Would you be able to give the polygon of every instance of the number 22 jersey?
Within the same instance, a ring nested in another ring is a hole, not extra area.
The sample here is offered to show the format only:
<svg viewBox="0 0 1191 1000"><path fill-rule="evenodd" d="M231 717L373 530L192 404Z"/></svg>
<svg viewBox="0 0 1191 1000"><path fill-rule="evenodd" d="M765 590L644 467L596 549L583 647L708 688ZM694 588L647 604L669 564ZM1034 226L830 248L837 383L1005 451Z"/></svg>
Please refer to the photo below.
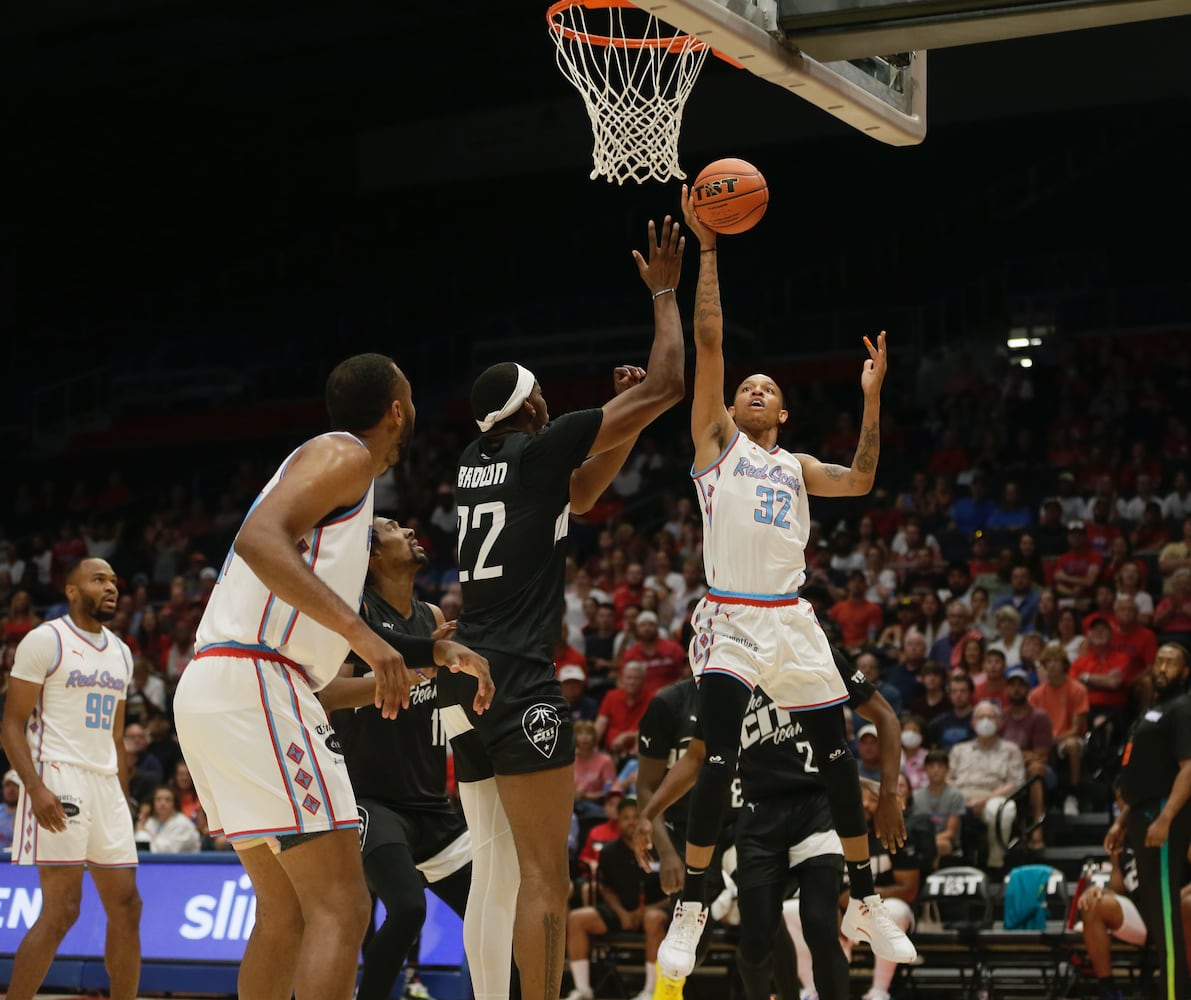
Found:
<svg viewBox="0 0 1191 1000"><path fill-rule="evenodd" d="M691 473L698 492L704 528L704 557L707 582L714 593L738 596L763 597L794 594L805 578L805 552L810 526L809 506L802 478L802 465L793 454L777 447L768 452L737 430L726 449L711 467Z"/></svg>
<svg viewBox="0 0 1191 1000"><path fill-rule="evenodd" d="M590 409L559 416L532 434L516 432L479 438L466 447L460 459L456 485L456 500L459 519L458 550L463 606L455 639L474 648L504 652L551 662L563 615L566 542L569 526L571 473L584 462L602 424L602 409Z"/></svg>

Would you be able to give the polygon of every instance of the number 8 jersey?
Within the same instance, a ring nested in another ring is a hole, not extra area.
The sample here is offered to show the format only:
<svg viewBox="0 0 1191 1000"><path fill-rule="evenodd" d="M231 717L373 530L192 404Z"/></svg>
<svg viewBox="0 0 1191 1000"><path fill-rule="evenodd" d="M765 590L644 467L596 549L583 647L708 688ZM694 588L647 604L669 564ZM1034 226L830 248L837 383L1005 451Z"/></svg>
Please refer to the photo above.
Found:
<svg viewBox="0 0 1191 1000"><path fill-rule="evenodd" d="M68 616L44 623L31 631L17 646L12 677L42 686L42 693L26 725L26 738L39 773L46 762L66 763L106 775L115 775L118 771L112 726L119 702L125 700L132 671L132 656L126 644L105 627L98 634L81 631Z"/></svg>
<svg viewBox="0 0 1191 1000"><path fill-rule="evenodd" d="M809 505L802 479L802 467L795 455L780 448L767 451L737 430L728 446L715 463L703 471L691 471L698 492L704 528L703 552L708 586L717 594L762 598L790 595L798 590L805 578L805 551L810 529Z"/></svg>

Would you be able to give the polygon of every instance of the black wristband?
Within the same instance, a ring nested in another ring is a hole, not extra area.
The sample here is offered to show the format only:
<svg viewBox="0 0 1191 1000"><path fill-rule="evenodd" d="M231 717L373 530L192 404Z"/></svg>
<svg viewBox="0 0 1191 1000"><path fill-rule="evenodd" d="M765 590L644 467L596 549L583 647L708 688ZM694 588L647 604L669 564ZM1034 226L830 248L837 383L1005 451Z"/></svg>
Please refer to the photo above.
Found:
<svg viewBox="0 0 1191 1000"><path fill-rule="evenodd" d="M436 639L401 635L386 636L390 643L405 659L407 667L413 669L424 667L435 667L434 650Z"/></svg>

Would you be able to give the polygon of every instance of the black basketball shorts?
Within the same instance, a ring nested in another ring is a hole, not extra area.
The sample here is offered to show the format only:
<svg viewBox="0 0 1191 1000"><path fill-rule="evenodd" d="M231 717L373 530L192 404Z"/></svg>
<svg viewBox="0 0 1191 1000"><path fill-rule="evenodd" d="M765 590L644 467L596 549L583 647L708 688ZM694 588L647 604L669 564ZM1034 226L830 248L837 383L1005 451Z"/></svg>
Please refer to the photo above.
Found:
<svg viewBox="0 0 1191 1000"><path fill-rule="evenodd" d="M468 832L464 817L455 809L396 810L389 804L374 799L362 798L356 802L361 821L361 850L365 858L379 848L393 844L406 845L416 865L426 863Z"/></svg>
<svg viewBox="0 0 1191 1000"><path fill-rule="evenodd" d="M785 885L792 869L804 865L842 868L842 845L834 830L826 795L821 791L808 791L754 802L746 801L736 820L737 861L736 880L740 888L753 888L774 884Z"/></svg>
<svg viewBox="0 0 1191 1000"><path fill-rule="evenodd" d="M463 673L438 672L438 700L445 727L451 738L458 781L480 780L489 773L512 775L550 770L574 763L574 739L569 706L563 698L553 663L492 651L481 651L487 656L495 690L491 706L480 716L472 710L477 687L476 679ZM475 732L486 761L475 760L476 741L467 740L467 727Z"/></svg>

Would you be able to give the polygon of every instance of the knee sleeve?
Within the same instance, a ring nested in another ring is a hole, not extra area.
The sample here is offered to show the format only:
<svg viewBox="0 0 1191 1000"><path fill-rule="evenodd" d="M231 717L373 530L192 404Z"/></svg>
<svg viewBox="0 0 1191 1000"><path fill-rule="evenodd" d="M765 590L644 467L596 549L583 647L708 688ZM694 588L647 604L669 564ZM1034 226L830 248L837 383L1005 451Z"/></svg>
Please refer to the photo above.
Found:
<svg viewBox="0 0 1191 1000"><path fill-rule="evenodd" d="M712 673L701 678L698 692L700 724L703 732L706 756L691 794L687 833L688 841L697 846L713 846L718 840L730 802L731 787L736 775L736 766L739 753L741 728L751 691L734 677Z"/></svg>
<svg viewBox="0 0 1191 1000"><path fill-rule="evenodd" d="M518 862L510 827L498 794L494 778L481 781L459 783L460 798L471 835L473 851L471 884L464 922L464 940L475 1000L508 1000L510 989L513 941L512 936L520 878Z"/></svg>
<svg viewBox="0 0 1191 1000"><path fill-rule="evenodd" d="M847 743L842 710L837 706L797 713L797 720L811 745L829 805L835 829L841 838L867 837L867 824L862 804L858 766Z"/></svg>

